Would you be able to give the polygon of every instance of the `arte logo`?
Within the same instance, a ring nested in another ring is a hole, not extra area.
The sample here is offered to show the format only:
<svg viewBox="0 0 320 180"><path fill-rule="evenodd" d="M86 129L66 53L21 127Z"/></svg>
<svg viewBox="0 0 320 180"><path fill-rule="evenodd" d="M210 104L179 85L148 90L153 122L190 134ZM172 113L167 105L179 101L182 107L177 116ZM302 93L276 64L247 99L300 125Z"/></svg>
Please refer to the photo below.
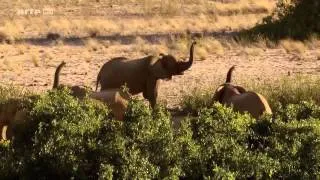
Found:
<svg viewBox="0 0 320 180"><path fill-rule="evenodd" d="M17 9L17 15L25 16L28 15L34 16L47 15L54 15L54 10L53 8L49 8L37 9L30 8L26 9Z"/></svg>

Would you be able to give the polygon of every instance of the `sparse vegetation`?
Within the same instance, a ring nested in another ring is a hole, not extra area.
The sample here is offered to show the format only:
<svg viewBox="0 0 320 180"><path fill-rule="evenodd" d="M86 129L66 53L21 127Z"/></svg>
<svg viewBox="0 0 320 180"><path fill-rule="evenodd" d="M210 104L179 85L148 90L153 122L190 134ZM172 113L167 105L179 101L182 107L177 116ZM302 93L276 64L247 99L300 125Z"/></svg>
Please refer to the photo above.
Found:
<svg viewBox="0 0 320 180"><path fill-rule="evenodd" d="M39 59L39 57L34 54L33 55L32 53L31 60L35 67L39 67L40 66L39 62L40 64Z"/></svg>
<svg viewBox="0 0 320 180"><path fill-rule="evenodd" d="M263 49L255 47L249 48L250 47L245 47L244 49L243 47L243 52L245 55L252 56L258 56L262 54L263 54Z"/></svg>
<svg viewBox="0 0 320 180"><path fill-rule="evenodd" d="M270 12L274 5L274 1L264 0L257 2L249 0L241 0L230 3L224 3L208 0L197 1L191 0L187 0L183 2L179 0L170 1L154 0L136 0L128 2L112 1L102 1L98 3L90 0L83 0L79 3L74 3L77 1L41 1L37 2L29 1L10 1L5 5L0 5L0 10L7 12L9 8L14 15L12 17L5 13L3 17L7 22L0 25L0 40L35 37L45 37L49 34L57 34L62 37L93 37L111 35L129 35L169 33L173 32L182 33L188 30L194 32L204 32L223 31L227 29L232 29L236 30L251 27ZM24 12L26 15L18 15L16 11L21 10L28 10L29 6L41 11L46 8L53 9L53 16L43 15L30 15L28 11ZM124 15L131 18L123 18L119 21L118 17ZM109 18L98 18L105 16ZM31 5L37 3L37 6Z"/></svg>
<svg viewBox="0 0 320 180"><path fill-rule="evenodd" d="M86 47L87 47L89 51L97 51L98 50L100 46L99 42L94 39L91 38L89 39L84 42Z"/></svg>
<svg viewBox="0 0 320 180"><path fill-rule="evenodd" d="M309 77L305 75L298 75L294 76L284 77L278 80L274 81L264 81L261 83L253 83L247 82L249 88L258 92L261 92L261 94L265 95L270 102L270 104L273 108L277 108L279 103L283 106L290 104L298 104L303 101L313 101L320 106L319 92L320 94L319 78L315 77Z"/></svg>
<svg viewBox="0 0 320 180"><path fill-rule="evenodd" d="M286 40L282 40L280 43L283 48L289 53L293 53L302 54L306 51L306 47L302 42L298 41Z"/></svg>
<svg viewBox="0 0 320 180"><path fill-rule="evenodd" d="M319 95L320 93L319 78L311 78L307 76L301 76L297 75L299 76L284 77L277 80L271 81L253 82L244 80L243 86L249 91L257 92L261 94L267 98L270 105L272 109L277 109L280 107L285 107L291 104L298 104L304 101L312 101L319 105L320 105L320 99ZM212 99L215 89L211 89L209 90L197 90L188 94L186 94L181 103L182 103L185 110L194 114L198 113L199 109L210 106L213 103L210 100L210 96Z"/></svg>
<svg viewBox="0 0 320 180"><path fill-rule="evenodd" d="M319 142L320 114L320 87L316 60L320 60L319 25L319 3L315 0L294 0L290 5L281 0L275 5L276 0L200 0L118 0L114 1L94 0L12 0L0 5L1 16L0 27L0 61L1 80L0 93L0 122L3 113L9 113L4 105L14 97L27 112L25 122L14 127L15 138L10 141L0 141L0 179L204 179L320 179L320 146ZM80 100L71 97L68 89L47 91L56 65L62 60L71 61L67 81L74 86L80 83L92 85L96 78L96 70L108 59L121 56L136 58L152 54L167 53L172 54L179 59L188 59L190 44L193 39L197 40L194 66L182 76L177 76L168 82L161 82L164 88L159 90L159 98L175 110L182 108L183 112L171 114L162 104L153 111L145 103L135 98L131 99L124 121L115 121L107 105L87 98ZM221 72L231 64L243 66L242 76L235 76L234 82L240 83L248 90L258 92L265 96L274 112L272 116L267 115L255 120L247 114L240 114L212 100L215 89ZM54 9L54 16L17 15L14 9L50 7ZM265 72L261 75L251 74L252 70L259 71L265 64L271 72ZM242 29L246 29L240 38L229 38ZM305 61L292 61L292 56L303 56ZM283 72L273 73L279 69L286 71L288 67L288 76L283 78ZM37 91L37 95L24 90L33 88ZM308 75L296 76L294 70ZM17 89L15 85L22 86L26 89ZM255 27L266 15L270 15ZM259 62L252 63L252 59Z"/></svg>

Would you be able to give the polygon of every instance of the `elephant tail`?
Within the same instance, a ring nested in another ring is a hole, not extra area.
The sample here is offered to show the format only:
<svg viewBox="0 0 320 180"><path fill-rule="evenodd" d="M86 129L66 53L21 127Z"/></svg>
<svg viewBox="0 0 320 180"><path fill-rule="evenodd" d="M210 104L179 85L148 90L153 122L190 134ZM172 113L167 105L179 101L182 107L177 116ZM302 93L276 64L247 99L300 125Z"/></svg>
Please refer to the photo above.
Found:
<svg viewBox="0 0 320 180"><path fill-rule="evenodd" d="M58 67L56 69L54 78L53 89L55 89L59 86L59 82L60 72L63 66L67 65L66 64L63 60Z"/></svg>
<svg viewBox="0 0 320 180"><path fill-rule="evenodd" d="M235 64L234 66L232 66L229 70L227 74L226 82L224 83L231 83L232 75L233 72L235 68Z"/></svg>

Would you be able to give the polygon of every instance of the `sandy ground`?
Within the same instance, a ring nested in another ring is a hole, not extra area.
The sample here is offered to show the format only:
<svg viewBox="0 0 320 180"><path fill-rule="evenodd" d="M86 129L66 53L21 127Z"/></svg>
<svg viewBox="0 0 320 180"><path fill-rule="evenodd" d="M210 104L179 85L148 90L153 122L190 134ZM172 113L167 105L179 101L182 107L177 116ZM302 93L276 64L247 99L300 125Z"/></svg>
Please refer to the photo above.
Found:
<svg viewBox="0 0 320 180"><path fill-rule="evenodd" d="M42 92L51 88L53 81L53 76L56 66L63 60L67 62L67 66L62 70L61 77L61 83L73 85L88 85L95 89L96 77L101 66L112 57L121 56L136 58L144 56L142 53L136 53L132 45L120 45L104 47L95 51L89 52L87 48L83 46L69 46L65 45L61 46L9 45L1 45L0 50L0 84L11 84L37 92ZM170 81L162 81L159 91L159 100L165 102L169 108L177 107L181 99L182 95L190 92L196 88L213 88L224 81L228 69L233 65L238 65L234 75L234 82L253 81L271 80L283 76L287 76L289 71L291 75L298 74L309 74L313 76L320 76L320 62L317 50L309 50L302 55L297 55L288 53L283 49L261 49L258 54L251 55L246 53L242 50L226 50L222 55L208 54L206 60L200 60L195 53L195 62L192 67L181 76L176 76Z"/></svg>

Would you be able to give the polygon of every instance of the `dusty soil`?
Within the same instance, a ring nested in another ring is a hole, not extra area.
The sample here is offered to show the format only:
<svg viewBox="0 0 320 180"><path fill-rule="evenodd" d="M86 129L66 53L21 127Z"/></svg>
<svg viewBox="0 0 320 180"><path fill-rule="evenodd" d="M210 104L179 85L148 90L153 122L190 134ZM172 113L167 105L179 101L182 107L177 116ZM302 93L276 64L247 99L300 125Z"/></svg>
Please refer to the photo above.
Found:
<svg viewBox="0 0 320 180"><path fill-rule="evenodd" d="M188 1L183 2L179 1L163 1L159 0L149 1L123 1L97 1L93 0L73 1L78 3L69 4L64 1L56 1L50 4L36 4L32 1L19 1L15 0L0 4L0 35L11 36L17 38L16 44L10 45L0 44L0 83L5 85L11 84L37 92L41 92L51 89L53 81L53 76L56 66L62 61L67 62L67 66L61 72L61 83L73 85L86 85L95 88L97 74L101 66L112 57L122 56L137 58L145 56L140 46L150 46L157 43L166 46L167 44L161 41L163 37L169 39L174 33L198 32L203 33L210 37L221 38L227 38L242 29L252 27L275 8L275 0L249 1L245 0L227 1ZM282 48L271 49L265 48L247 49L240 46L226 50L219 55L215 54L215 47L212 47L212 51L206 52L204 61L199 55L195 54L196 63L183 75L174 77L171 81L162 81L159 91L159 99L170 107L178 107L182 96L196 88L214 88L224 81L228 69L233 65L238 65L234 77L234 82L241 84L245 81L258 82L269 81L288 74L292 75L300 73L319 76L320 50L309 50L302 54L294 54L288 53ZM18 10L31 8L36 9L50 8L54 10L54 15L17 15ZM47 42L46 36L48 32L58 33L63 37L68 39L60 43ZM85 43L83 38L92 35L92 32L97 32L96 38L101 42L97 44L89 45ZM144 42L137 42L137 36L150 44L144 45ZM178 54L185 57L187 54Z"/></svg>
<svg viewBox="0 0 320 180"><path fill-rule="evenodd" d="M24 44L22 45L0 45L0 84L11 84L37 92L42 92L51 88L53 81L53 76L56 66L63 60L67 62L67 66L62 70L61 79L61 83L76 85L88 85L95 89L96 77L101 66L112 57L125 56L135 58L144 56L144 54L135 52L134 45L111 45L106 47L102 46L96 51L89 51L87 47L83 46L62 45L48 46L41 46ZM277 49L262 49L253 55L247 53L242 49L225 50L223 55L208 54L206 60L200 60L195 53L196 61L190 70L186 71L184 75L175 77L170 81L162 81L159 91L160 101L167 103L168 108L177 107L183 94L189 93L196 88L214 88L219 84L223 82L229 67L233 65L238 65L234 75L234 82L239 83L246 81L252 81L261 82L265 80L269 81L282 76L298 74L307 74L314 76L320 76L320 64L319 55L317 50L309 50L301 55L287 53L284 49L279 48Z"/></svg>

